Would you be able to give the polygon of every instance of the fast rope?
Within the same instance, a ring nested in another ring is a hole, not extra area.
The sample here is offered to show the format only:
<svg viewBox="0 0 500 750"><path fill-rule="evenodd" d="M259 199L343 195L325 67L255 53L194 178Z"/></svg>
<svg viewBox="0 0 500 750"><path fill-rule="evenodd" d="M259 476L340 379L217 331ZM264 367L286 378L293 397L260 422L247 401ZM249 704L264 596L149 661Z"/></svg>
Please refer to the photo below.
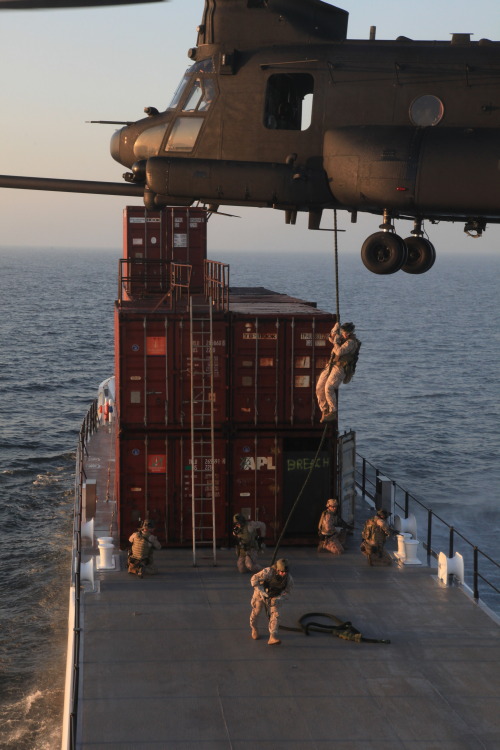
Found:
<svg viewBox="0 0 500 750"><path fill-rule="evenodd" d="M338 237L337 216L337 212L338 211L334 210L334 251L335 273L336 304L336 320L340 325L340 313L339 290L339 278L338 255Z"/></svg>
<svg viewBox="0 0 500 750"><path fill-rule="evenodd" d="M288 515L281 533L275 547L271 565L275 563L282 539L288 527L290 520L295 509L298 504L314 470L317 460L325 439L328 425L326 424L315 456L305 480L294 503L291 508ZM336 321L340 322L339 285L338 243L337 211L334 209L334 256L335 278L336 308ZM331 355L329 363L329 371L330 373L335 359Z"/></svg>
<svg viewBox="0 0 500 750"><path fill-rule="evenodd" d="M296 632L301 632L309 637L311 631L329 634L333 635L343 640L347 640L357 642L390 644L390 639L376 639L364 637L353 625L350 621L344 621L331 614L320 612L311 612L301 616L298 622L299 627L295 628L279 625L280 629ZM330 622L322 622L308 621L310 618L324 618Z"/></svg>
<svg viewBox="0 0 500 750"><path fill-rule="evenodd" d="M330 634L344 640L369 643L391 644L389 639L380 639L366 638L354 627L350 621L343 621L332 614L319 612L313 612L302 615L298 622L299 627L295 628L279 625L280 629L288 631L301 632L308 636L312 631ZM317 459L326 437L328 425L325 425L320 443L308 474L288 515L284 526L275 547L271 565L275 563L280 545L294 511L299 502L312 474ZM340 324L339 283L337 213L334 209L334 251L335 271L336 319ZM267 617L270 618L269 606L267 600L263 600ZM311 621L312 618L326 619L328 622ZM335 358L331 357L329 365L330 372Z"/></svg>

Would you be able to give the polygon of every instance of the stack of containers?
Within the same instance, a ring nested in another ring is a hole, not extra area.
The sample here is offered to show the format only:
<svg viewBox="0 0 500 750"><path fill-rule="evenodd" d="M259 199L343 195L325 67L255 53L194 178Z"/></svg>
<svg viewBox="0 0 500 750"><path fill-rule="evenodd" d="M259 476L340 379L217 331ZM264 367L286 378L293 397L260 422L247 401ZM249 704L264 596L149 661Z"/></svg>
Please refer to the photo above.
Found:
<svg viewBox="0 0 500 750"><path fill-rule="evenodd" d="M315 381L330 356L327 336L336 318L308 303L260 288L231 289L229 311L213 311L213 378L215 519L217 542L226 545L231 532L233 514L240 511L267 524L269 542L276 539L312 463L323 431L314 393ZM131 261L128 275L134 282L115 308L115 359L117 391L117 490L121 543L125 543L141 518L153 518L161 541L170 545L191 545L191 343L194 359L203 347L191 332L188 306L180 304L173 309L161 303L161 294L146 290L141 265L143 258L158 261L158 273L168 276L170 262L192 265L191 292L198 300L203 289L203 262L206 258L207 219L204 210L174 207L154 212L131 206L124 211L124 258ZM293 516L288 531L295 542L311 538L325 500L336 488L335 440L327 441L314 467L304 500ZM211 485L212 467L210 459L195 468Z"/></svg>

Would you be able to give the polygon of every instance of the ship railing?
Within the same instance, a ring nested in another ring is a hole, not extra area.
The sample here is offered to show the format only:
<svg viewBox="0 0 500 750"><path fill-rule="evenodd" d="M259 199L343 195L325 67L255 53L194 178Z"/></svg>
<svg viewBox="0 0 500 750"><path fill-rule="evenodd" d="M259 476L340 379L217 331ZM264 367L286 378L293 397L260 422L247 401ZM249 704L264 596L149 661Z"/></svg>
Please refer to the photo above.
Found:
<svg viewBox="0 0 500 750"><path fill-rule="evenodd" d="M76 744L79 674L81 618L81 577L82 536L81 532L82 522L82 489L86 476L84 465L84 459L88 452L87 445L90 438L98 428L98 403L96 398L90 406L85 416L80 429L76 454L75 489L71 578L71 600L72 604L68 626L69 631L64 713L63 720L63 737L62 746L63 750L75 750Z"/></svg>
<svg viewBox="0 0 500 750"><path fill-rule="evenodd" d="M204 260L204 293L207 300L211 299L215 309L227 312L229 308L229 264L225 264L220 262L209 260Z"/></svg>
<svg viewBox="0 0 500 750"><path fill-rule="evenodd" d="M170 263L164 260L149 260L133 258L135 259L119 259L118 289L118 300L120 304L124 302L149 299L170 309L183 293L188 294L191 280L192 266L187 264Z"/></svg>
<svg viewBox="0 0 500 750"><path fill-rule="evenodd" d="M175 263L170 263L170 277L172 294L173 300L178 301L182 295L188 295L190 289L192 273L192 265Z"/></svg>
<svg viewBox="0 0 500 750"><path fill-rule="evenodd" d="M411 512L415 516L418 528L423 528L425 540L421 540L427 555L427 561L430 565L431 557L437 559L440 551L445 551L447 557L452 558L455 552L460 552L464 558L465 582L470 589L475 602L479 601L481 581L481 600L498 611L499 601L496 595L500 593L500 564L423 502L409 492L357 452L356 457L356 485L363 497L369 498L377 508L378 502L377 490L379 478L383 476L391 481L394 511L400 511L406 520Z"/></svg>

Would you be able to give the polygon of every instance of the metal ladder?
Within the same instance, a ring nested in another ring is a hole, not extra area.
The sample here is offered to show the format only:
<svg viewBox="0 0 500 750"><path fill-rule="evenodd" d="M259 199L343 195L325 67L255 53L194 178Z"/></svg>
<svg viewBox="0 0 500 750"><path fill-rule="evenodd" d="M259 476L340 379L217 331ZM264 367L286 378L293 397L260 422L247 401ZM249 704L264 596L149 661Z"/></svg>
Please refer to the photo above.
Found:
<svg viewBox="0 0 500 750"><path fill-rule="evenodd" d="M191 462L192 522L192 536L193 566L197 564L196 554L199 547L212 545L213 563L216 566L215 490L215 451L214 428L214 366L212 300L208 298L208 311L206 302L196 306L191 295L190 300L190 359L191 381Z"/></svg>

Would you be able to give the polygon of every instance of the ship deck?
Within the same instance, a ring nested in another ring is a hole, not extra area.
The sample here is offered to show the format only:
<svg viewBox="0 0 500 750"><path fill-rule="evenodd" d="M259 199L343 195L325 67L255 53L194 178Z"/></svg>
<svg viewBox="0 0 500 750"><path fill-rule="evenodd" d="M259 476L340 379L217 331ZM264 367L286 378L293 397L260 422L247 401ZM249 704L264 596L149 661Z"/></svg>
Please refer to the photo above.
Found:
<svg viewBox="0 0 500 750"><path fill-rule="evenodd" d="M250 639L249 618L251 592L249 576L237 573L233 550L218 550L216 567L209 549L198 554L198 566L193 567L191 550L168 549L155 553L159 574L142 580L127 573L125 553L116 554L117 570L96 573L95 592L84 595L77 748L92 750L190 750L280 750L351 750L384 749L467 750L500 748L500 627L457 587L444 588L436 581L435 570L422 566L369 567L360 552L356 533L344 555L335 558L314 548L282 548L279 555L289 557L295 587L282 612L281 624L295 628L299 617L308 612L328 612L351 622L365 637L391 640L390 644L355 643L324 634L281 631L282 645L267 646L266 622L261 623L261 640ZM108 531L115 501L98 502L97 526ZM97 461L92 449L87 463L108 480L106 461ZM260 558L263 566L271 562L271 548ZM97 449L99 441L91 440L91 448Z"/></svg>

